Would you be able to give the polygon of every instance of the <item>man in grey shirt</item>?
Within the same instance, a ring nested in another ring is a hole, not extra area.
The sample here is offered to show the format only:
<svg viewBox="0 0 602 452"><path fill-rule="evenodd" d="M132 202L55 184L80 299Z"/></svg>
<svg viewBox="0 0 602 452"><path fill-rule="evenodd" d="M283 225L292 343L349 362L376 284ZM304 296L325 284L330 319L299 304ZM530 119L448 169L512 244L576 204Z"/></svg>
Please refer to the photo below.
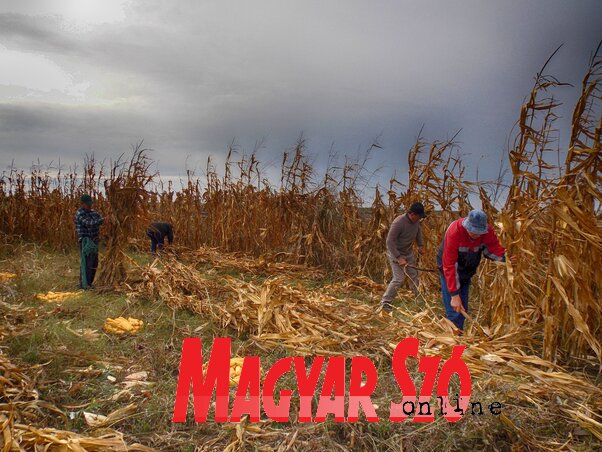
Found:
<svg viewBox="0 0 602 452"><path fill-rule="evenodd" d="M407 213L396 217L392 224L388 234L386 242L387 248L387 255L392 271L393 276L381 301L382 308L387 312L392 311L392 302L403 282L406 274L410 277L412 291L418 296L418 277L417 270L407 265L415 266L415 261L412 251L412 246L415 240L418 247L419 254L423 254L423 238L419 220L425 218L424 206L421 203L417 202L412 205Z"/></svg>

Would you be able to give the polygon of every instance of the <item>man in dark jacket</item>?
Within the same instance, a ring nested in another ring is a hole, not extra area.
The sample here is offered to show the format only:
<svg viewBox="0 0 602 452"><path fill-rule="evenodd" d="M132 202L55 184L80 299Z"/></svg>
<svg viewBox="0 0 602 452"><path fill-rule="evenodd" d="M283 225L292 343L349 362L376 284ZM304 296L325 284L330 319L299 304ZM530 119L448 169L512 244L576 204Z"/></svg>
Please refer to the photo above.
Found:
<svg viewBox="0 0 602 452"><path fill-rule="evenodd" d="M99 231L100 225L104 222L100 214L92 209L93 200L90 195L85 194L80 197L81 204L75 215L75 225L79 243L80 255L80 288L85 289L91 288L92 286L98 265L98 253Z"/></svg>
<svg viewBox="0 0 602 452"><path fill-rule="evenodd" d="M410 277L412 290L417 296L418 292L418 277L416 269L406 266L411 265L415 265L415 261L412 250L413 243L416 242L419 252L423 254L423 238L420 224L420 220L426 217L424 207L420 202L412 204L408 212L395 218L389 230L386 242L387 248L387 256L392 272L392 279L387 288L381 300L381 304L384 311L389 312L392 310L392 302L403 282L406 274Z"/></svg>
<svg viewBox="0 0 602 452"><path fill-rule="evenodd" d="M172 244L174 235L173 228L170 223L161 222L157 222L150 225L147 231L147 235L151 241L151 253L155 256L157 249L162 250L164 245L164 241L167 236L168 244Z"/></svg>
<svg viewBox="0 0 602 452"><path fill-rule="evenodd" d="M468 305L470 281L476 272L481 260L482 255L491 260L500 261L506 261L506 250L500 244L492 226L487 223L487 215L481 210L472 210L466 218L461 218L451 223L446 232L438 252L437 261L440 272L443 302L447 318L455 324L458 329L463 330L464 318L461 311L468 312ZM515 262L513 255L509 260Z"/></svg>

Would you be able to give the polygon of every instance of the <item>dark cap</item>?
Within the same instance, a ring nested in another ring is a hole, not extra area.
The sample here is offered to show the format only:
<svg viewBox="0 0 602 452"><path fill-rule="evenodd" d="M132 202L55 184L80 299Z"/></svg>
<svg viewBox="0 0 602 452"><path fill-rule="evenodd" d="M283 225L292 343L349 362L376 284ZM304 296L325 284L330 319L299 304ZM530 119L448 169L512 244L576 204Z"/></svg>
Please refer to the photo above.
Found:
<svg viewBox="0 0 602 452"><path fill-rule="evenodd" d="M88 194L85 194L80 197L80 201L88 206L91 206L93 202L93 201L92 197Z"/></svg>
<svg viewBox="0 0 602 452"><path fill-rule="evenodd" d="M423 204L419 202L418 202L411 204L409 211L415 214L420 216L422 218L426 218L426 214L425 213Z"/></svg>

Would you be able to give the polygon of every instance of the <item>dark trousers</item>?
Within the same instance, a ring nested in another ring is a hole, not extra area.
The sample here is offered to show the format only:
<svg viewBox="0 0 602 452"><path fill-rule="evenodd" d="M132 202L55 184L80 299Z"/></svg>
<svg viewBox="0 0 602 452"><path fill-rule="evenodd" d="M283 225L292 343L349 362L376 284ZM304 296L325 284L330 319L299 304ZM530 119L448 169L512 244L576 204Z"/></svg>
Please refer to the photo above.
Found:
<svg viewBox="0 0 602 452"><path fill-rule="evenodd" d="M454 310L451 305L451 296L449 292L445 278L442 272L440 272L440 276L443 302L445 309L447 318L451 321L461 330L463 330L464 322L465 318L462 314L455 311ZM465 311L468 313L468 305L470 281L465 282L461 280L459 289L461 301Z"/></svg>
<svg viewBox="0 0 602 452"><path fill-rule="evenodd" d="M85 258L85 271L87 282L88 288L92 285L94 280L98 265L98 252L88 254ZM80 279L79 277L80 288L83 288L82 281L82 273L80 268ZM79 244L80 250L80 261L81 263L82 245L81 240Z"/></svg>
<svg viewBox="0 0 602 452"><path fill-rule="evenodd" d="M147 236L150 238L151 242L151 254L155 254L158 247L159 250L163 249L164 239L163 235L159 232L147 231Z"/></svg>

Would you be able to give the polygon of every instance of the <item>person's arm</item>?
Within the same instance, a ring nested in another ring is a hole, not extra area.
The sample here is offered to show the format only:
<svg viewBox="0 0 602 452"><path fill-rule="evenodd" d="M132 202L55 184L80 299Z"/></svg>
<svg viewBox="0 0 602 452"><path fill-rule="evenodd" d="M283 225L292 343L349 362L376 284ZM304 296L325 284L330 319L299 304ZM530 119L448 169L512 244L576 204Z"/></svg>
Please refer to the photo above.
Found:
<svg viewBox="0 0 602 452"><path fill-rule="evenodd" d="M497 236L491 225L488 225L488 229L487 233L483 237L483 244L485 245L485 249L483 251L483 255L487 258L491 260L498 261L505 261L506 257L506 251L504 247L500 244Z"/></svg>
<svg viewBox="0 0 602 452"><path fill-rule="evenodd" d="M90 224L90 220L86 214L82 212L78 212L75 218L76 226L85 228L92 226L94 224Z"/></svg>
<svg viewBox="0 0 602 452"><path fill-rule="evenodd" d="M91 212L91 215L82 214L78 214L76 218L76 222L86 227L94 227L103 223L103 218L96 212Z"/></svg>
<svg viewBox="0 0 602 452"><path fill-rule="evenodd" d="M422 231L422 228L419 224L418 226L418 232L416 238L416 242L418 249L420 253L423 253L424 247L424 243Z"/></svg>
<svg viewBox="0 0 602 452"><path fill-rule="evenodd" d="M448 230L445 236L444 241L443 260L442 258L443 271L449 293L452 297L460 294L459 280L457 271L458 251L458 240L454 233Z"/></svg>
<svg viewBox="0 0 602 452"><path fill-rule="evenodd" d="M97 221L97 225L99 225L103 224L104 220L104 218L98 212L94 211L94 214Z"/></svg>
<svg viewBox="0 0 602 452"><path fill-rule="evenodd" d="M398 259L400 256L399 252L396 247L396 240L399 235L401 231L402 225L401 221L393 221L388 233L386 241L386 245L389 252L395 259Z"/></svg>

